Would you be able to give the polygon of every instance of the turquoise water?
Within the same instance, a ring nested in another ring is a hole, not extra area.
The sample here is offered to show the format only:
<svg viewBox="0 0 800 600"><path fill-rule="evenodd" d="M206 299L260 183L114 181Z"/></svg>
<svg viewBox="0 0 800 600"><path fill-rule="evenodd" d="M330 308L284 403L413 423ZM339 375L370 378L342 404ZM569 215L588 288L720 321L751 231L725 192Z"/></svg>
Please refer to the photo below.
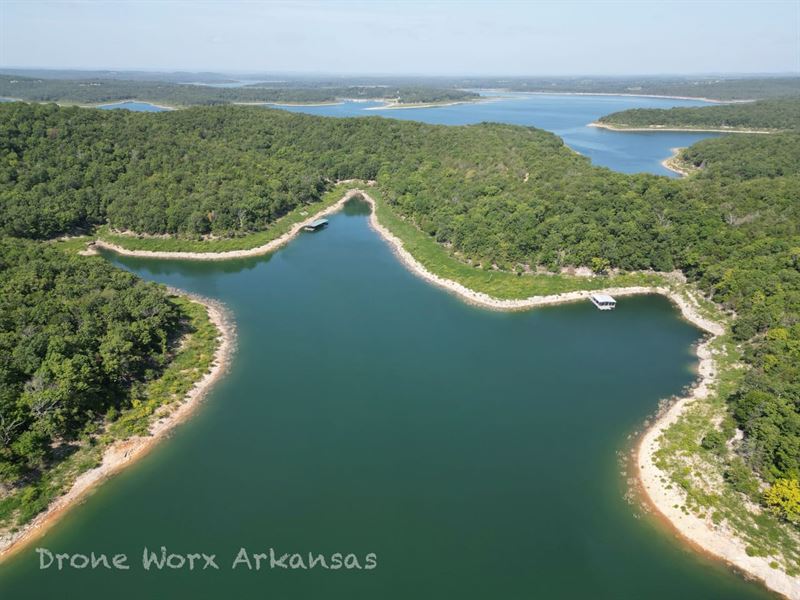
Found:
<svg viewBox="0 0 800 600"><path fill-rule="evenodd" d="M771 597L759 587L689 550L623 499L626 487L617 458L660 398L677 393L693 380L696 360L689 347L700 337L667 300L656 296L621 298L616 312L598 312L588 302L527 312L499 313L472 307L407 272L368 225L366 204L353 202L321 232L303 235L271 256L218 263L107 258L144 277L222 300L238 325L238 349L229 373L212 391L199 411L153 452L99 489L35 544L55 552L129 553L131 571L40 569L32 547L0 566L0 598L112 598L448 599L739 600ZM231 570L240 546L252 552L355 553L364 565L367 553L378 555L375 570ZM175 552L216 554L219 571L143 571L141 550L163 545Z"/></svg>
<svg viewBox="0 0 800 600"><path fill-rule="evenodd" d="M590 158L594 164L627 173L647 172L674 177L678 176L662 166L660 162L672 155L673 148L690 146L697 141L718 135L710 133L656 132L617 132L586 126L603 115L632 108L669 108L675 106L701 106L709 104L702 101L629 96L520 94L501 94L485 92L488 101L427 108L381 109L382 102L346 102L337 105L319 106L280 106L281 109L318 115L339 117L379 115L396 119L415 120L434 124L455 125L473 124L487 121L537 127L557 134L573 149Z"/></svg>
<svg viewBox="0 0 800 600"><path fill-rule="evenodd" d="M162 112L170 109L145 102L133 101L116 103L98 106L98 108L106 110L123 109L138 112Z"/></svg>

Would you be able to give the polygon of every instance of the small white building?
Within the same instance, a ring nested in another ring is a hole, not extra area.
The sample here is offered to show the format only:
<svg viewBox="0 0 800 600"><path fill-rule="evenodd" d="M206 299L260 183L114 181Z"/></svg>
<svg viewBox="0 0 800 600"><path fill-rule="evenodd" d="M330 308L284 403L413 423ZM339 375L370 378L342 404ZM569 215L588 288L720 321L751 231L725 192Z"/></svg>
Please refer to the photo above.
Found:
<svg viewBox="0 0 800 600"><path fill-rule="evenodd" d="M608 294L597 293L599 294L592 294L590 297L592 303L600 310L610 310L614 309L616 305L616 300Z"/></svg>

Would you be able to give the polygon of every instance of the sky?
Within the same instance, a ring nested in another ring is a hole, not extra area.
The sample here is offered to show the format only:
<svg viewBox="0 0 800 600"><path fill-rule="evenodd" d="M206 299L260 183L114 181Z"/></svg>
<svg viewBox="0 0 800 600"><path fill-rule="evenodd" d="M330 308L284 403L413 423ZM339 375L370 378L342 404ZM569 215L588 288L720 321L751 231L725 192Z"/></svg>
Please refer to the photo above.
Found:
<svg viewBox="0 0 800 600"><path fill-rule="evenodd" d="M580 1L433 1L215 1L149 0L86 1L0 0L0 66L47 68L288 73L448 75L601 75L728 73L800 73L800 0Z"/></svg>

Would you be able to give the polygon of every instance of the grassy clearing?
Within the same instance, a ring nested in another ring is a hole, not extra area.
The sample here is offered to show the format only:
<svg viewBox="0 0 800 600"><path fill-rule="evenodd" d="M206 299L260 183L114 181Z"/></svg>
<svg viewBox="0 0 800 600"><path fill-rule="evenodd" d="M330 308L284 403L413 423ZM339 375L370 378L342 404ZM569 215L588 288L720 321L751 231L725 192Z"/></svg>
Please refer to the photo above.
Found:
<svg viewBox="0 0 800 600"><path fill-rule="evenodd" d="M130 407L122 411L113 422L108 418L96 424L97 431L71 443L72 453L43 472L38 480L4 494L0 500L0 531L13 531L26 523L45 509L54 500L66 492L80 474L100 464L104 450L113 442L137 435L146 435L158 408L180 400L210 368L218 342L218 330L210 320L205 307L182 297L172 297L184 316L186 335L180 348L160 377L146 384L134 392Z"/></svg>
<svg viewBox="0 0 800 600"><path fill-rule="evenodd" d="M88 243L90 243L94 238L88 235L81 235L83 236L78 236L66 238L59 238L49 242L61 250L71 254L74 254L86 249Z"/></svg>
<svg viewBox="0 0 800 600"><path fill-rule="evenodd" d="M130 250L161 251L170 252L222 252L252 249L266 244L286 233L296 224L305 220L314 214L336 203L348 188L346 183L335 187L325 194L319 203L299 206L276 221L266 230L238 237L203 239L180 237L158 237L114 234L107 225L98 228L97 238Z"/></svg>

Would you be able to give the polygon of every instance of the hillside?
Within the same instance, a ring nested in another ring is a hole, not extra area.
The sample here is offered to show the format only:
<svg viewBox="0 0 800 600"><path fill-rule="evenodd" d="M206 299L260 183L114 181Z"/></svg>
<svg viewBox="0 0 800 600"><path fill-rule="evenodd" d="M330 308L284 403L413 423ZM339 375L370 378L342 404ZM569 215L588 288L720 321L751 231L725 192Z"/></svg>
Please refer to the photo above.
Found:
<svg viewBox="0 0 800 600"><path fill-rule="evenodd" d="M237 103L316 103L333 102L343 98L392 100L404 103L426 103L477 99L477 94L456 89L409 85L379 86L357 86L341 85L313 86L294 85L268 86L261 84L242 87L216 87L205 85L181 84L168 81L144 81L106 78L84 79L58 79L25 77L17 75L0 74L0 97L39 102L54 102L76 104L99 104L134 99L173 106L211 105Z"/></svg>
<svg viewBox="0 0 800 600"><path fill-rule="evenodd" d="M800 129L800 97L763 100L758 102L696 107L679 107L667 109L631 109L610 114L599 119L598 123L615 128L623 129L648 128L702 129L719 130L750 130L767 131L796 130Z"/></svg>
<svg viewBox="0 0 800 600"><path fill-rule="evenodd" d="M207 319L203 308L172 297L159 285L148 283L97 258L90 259L65 252L52 244L5 237L0 240L0 350L4 358L0 374L0 534L25 523L71 486L78 474L96 465L104 446L113 440L144 433L155 407L175 399L171 394L190 388L208 366L196 347L213 348L217 331L212 327L211 338L194 336L181 350L177 343ZM182 374L163 378L184 348L191 348L197 372L179 364Z"/></svg>
<svg viewBox="0 0 800 600"><path fill-rule="evenodd" d="M717 77L713 76L675 77L632 77L569 77L547 78L509 78L501 80L472 80L458 83L466 87L502 87L516 91L547 92L553 93L624 94L653 95L716 99L722 101L737 100L751 100L800 95L800 77Z"/></svg>

